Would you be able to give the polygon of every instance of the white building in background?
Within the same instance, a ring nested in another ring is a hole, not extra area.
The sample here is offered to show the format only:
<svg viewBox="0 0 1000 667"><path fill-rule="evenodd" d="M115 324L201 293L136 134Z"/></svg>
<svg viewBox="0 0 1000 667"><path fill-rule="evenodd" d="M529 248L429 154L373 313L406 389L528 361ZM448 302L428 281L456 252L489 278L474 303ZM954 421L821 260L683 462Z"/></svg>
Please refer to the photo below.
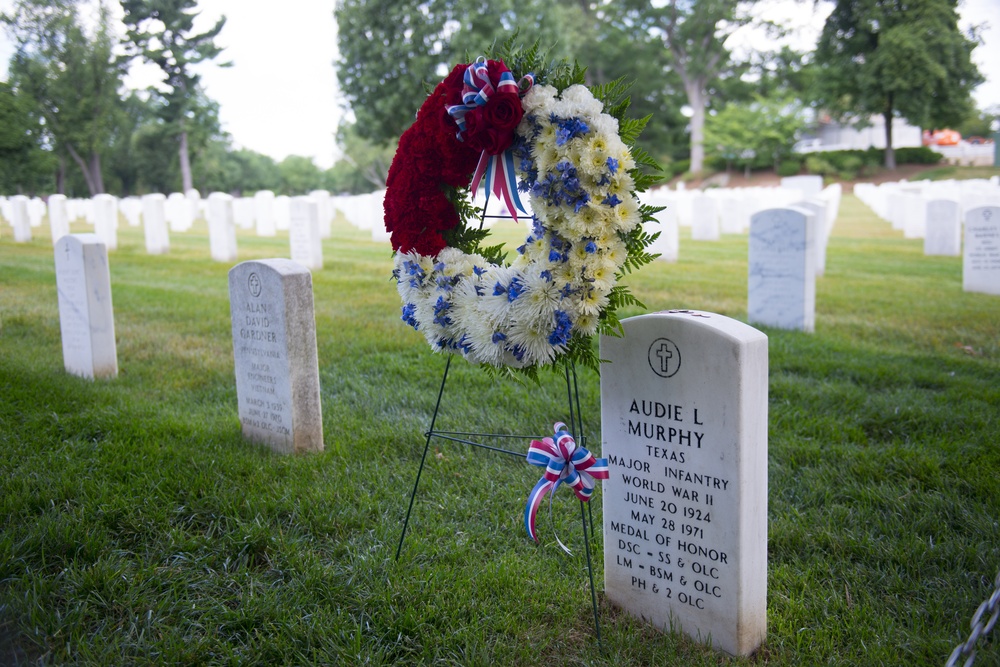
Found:
<svg viewBox="0 0 1000 667"><path fill-rule="evenodd" d="M842 150L865 150L872 147L882 149L886 148L884 118L880 115L872 116L866 125L859 128L857 124L841 124L836 122L827 114L820 114L815 126L805 132L806 136L796 143L794 150L799 153ZM913 126L903 119L895 118L892 127L892 138L893 148L923 146L921 129Z"/></svg>

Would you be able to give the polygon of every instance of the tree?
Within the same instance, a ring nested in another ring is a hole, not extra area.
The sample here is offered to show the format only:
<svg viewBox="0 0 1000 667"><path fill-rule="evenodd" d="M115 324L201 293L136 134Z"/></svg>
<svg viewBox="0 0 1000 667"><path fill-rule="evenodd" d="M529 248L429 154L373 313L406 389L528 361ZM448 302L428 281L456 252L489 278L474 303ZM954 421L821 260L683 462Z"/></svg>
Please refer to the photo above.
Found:
<svg viewBox="0 0 1000 667"><path fill-rule="evenodd" d="M965 35L958 28L957 0L838 0L827 21L817 46L816 58L820 71L818 79L820 105L838 117L867 117L878 113L884 118L886 131L885 167L893 170L896 165L892 139L892 120L899 115L918 127L941 127L960 123L973 112L971 90L984 80L971 59L971 54L977 43L975 34Z"/></svg>
<svg viewBox="0 0 1000 667"><path fill-rule="evenodd" d="M46 148L45 126L30 96L18 92L8 83L0 82L0 193L13 194L41 191L52 187L52 176L55 171L56 161L51 151Z"/></svg>
<svg viewBox="0 0 1000 667"><path fill-rule="evenodd" d="M225 24L225 16L220 17L213 27L201 33L195 33L193 25L198 12L194 11L197 4L196 0L121 0L133 55L139 55L162 70L167 88L164 96L166 103L162 109L162 117L177 138L179 162L183 191L193 188L189 146L189 132L199 94L199 75L193 72L193 65L216 58L223 50L213 43Z"/></svg>
<svg viewBox="0 0 1000 667"><path fill-rule="evenodd" d="M755 166L772 165L776 171L780 160L790 154L797 132L804 126L801 105L789 98L769 98L758 96L749 104L731 103L706 120L705 139L707 152L722 157L728 162L743 165L749 177L749 170Z"/></svg>
<svg viewBox="0 0 1000 667"><path fill-rule="evenodd" d="M120 104L119 92L124 72L124 63L114 53L117 44L108 7L102 1L98 5L98 20L91 36L82 27L74 0L19 0L12 14L2 17L16 41L16 51L11 63L10 74L18 89L34 99L59 152L65 151L80 169L91 195L104 192L101 153L106 151L118 119ZM62 176L56 185L62 190Z"/></svg>
<svg viewBox="0 0 1000 667"><path fill-rule="evenodd" d="M342 122L338 129L337 136L338 145L342 148L344 155L343 162L350 166L367 184L369 189L384 189L389 167L395 152L395 142L379 145L363 137L358 133L356 123ZM345 172L342 166L336 173L341 177ZM352 190L357 186L351 185Z"/></svg>
<svg viewBox="0 0 1000 667"><path fill-rule="evenodd" d="M732 65L730 52L725 45L726 40L735 30L751 21L749 10L753 3L739 0L669 0L660 7L655 7L643 0L628 0L621 3L626 12L624 20L659 40L669 55L669 66L680 78L691 110L690 129L691 172L700 172L704 167L704 125L711 85Z"/></svg>
<svg viewBox="0 0 1000 667"><path fill-rule="evenodd" d="M304 195L313 190L320 189L323 184L323 172L315 165L312 158L292 155L287 157L277 165L281 175L281 192L288 195Z"/></svg>

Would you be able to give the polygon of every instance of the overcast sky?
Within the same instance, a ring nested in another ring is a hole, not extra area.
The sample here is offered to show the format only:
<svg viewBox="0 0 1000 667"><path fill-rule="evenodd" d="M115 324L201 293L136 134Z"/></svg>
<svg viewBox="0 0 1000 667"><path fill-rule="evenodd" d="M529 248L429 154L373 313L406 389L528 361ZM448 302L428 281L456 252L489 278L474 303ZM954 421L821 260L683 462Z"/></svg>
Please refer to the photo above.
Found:
<svg viewBox="0 0 1000 667"><path fill-rule="evenodd" d="M337 28L333 16L333 0L286 0L265 5L244 0L200 0L202 27L208 27L222 14L228 21L216 43L226 48L218 61L232 61L233 67L201 66L202 83L210 97L220 103L220 119L236 145L268 155L279 161L289 155L311 156L320 167L329 167L337 158L334 136L341 113L333 63L337 53ZM979 106L1000 105L1000 0L960 0L961 27L972 24L993 23L981 33L985 43L974 51L974 60L987 80L973 94ZM757 7L763 17L787 22L798 31L790 39L797 48L812 47L830 7L826 2L817 7L811 0L766 0ZM158 70L136 66L126 84L141 89L156 82ZM0 78L6 79L6 66L12 51L7 34L0 34ZM0 9L9 9L14 0L0 0ZM754 37L746 36L743 43L761 45Z"/></svg>

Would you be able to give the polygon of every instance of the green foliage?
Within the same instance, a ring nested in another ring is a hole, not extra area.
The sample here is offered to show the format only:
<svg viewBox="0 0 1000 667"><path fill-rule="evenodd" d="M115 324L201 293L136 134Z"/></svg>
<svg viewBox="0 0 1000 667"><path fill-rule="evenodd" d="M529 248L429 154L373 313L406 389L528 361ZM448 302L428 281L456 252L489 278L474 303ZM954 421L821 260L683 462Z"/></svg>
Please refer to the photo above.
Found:
<svg viewBox="0 0 1000 667"><path fill-rule="evenodd" d="M706 121L705 134L706 153L710 156L723 158L727 166L732 163L748 168L777 165L782 159L791 153L797 135L805 124L801 105L790 99L756 97L750 104L731 103Z"/></svg>
<svg viewBox="0 0 1000 667"><path fill-rule="evenodd" d="M0 82L0 194L13 194L52 191L56 159L50 150L45 149L45 127L31 97L25 93L18 94L9 83Z"/></svg>
<svg viewBox="0 0 1000 667"><path fill-rule="evenodd" d="M802 166L802 161L793 157L786 157L779 162L776 172L778 176L783 177L793 176L800 173Z"/></svg>
<svg viewBox="0 0 1000 667"><path fill-rule="evenodd" d="M877 168L881 161L882 151L874 147L864 150L823 151L808 154L805 158L805 166L809 173L840 178L842 180L852 180ZM937 164L943 159L942 155L929 147L908 147L896 149L896 158L899 164Z"/></svg>

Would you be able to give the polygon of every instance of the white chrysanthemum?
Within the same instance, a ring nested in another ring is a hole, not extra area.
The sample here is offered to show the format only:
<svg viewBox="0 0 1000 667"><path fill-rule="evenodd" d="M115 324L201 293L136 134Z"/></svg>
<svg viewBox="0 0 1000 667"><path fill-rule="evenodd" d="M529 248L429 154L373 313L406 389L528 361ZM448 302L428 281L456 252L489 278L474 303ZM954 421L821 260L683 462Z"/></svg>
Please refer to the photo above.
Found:
<svg viewBox="0 0 1000 667"><path fill-rule="evenodd" d="M526 115L538 111L545 111L553 104L559 92L553 87L549 85L534 85L525 96L522 100L522 106L523 110Z"/></svg>
<svg viewBox="0 0 1000 667"><path fill-rule="evenodd" d="M620 141L619 134L619 124L617 119L610 115L603 113L591 120L590 125L591 131L597 134L605 136L609 142L609 147L612 140L617 139Z"/></svg>
<svg viewBox="0 0 1000 667"><path fill-rule="evenodd" d="M567 117L573 117L598 116L603 110L603 106L601 102L595 98L589 89L585 86L577 84L569 87L561 93L560 98L564 112Z"/></svg>
<svg viewBox="0 0 1000 667"><path fill-rule="evenodd" d="M584 336L590 336L596 333L599 323L598 317L590 314L580 314L574 321L574 329Z"/></svg>
<svg viewBox="0 0 1000 667"><path fill-rule="evenodd" d="M515 322L512 327L507 342L511 348L520 348L524 352L523 361L527 364L545 364L551 362L561 349L557 349L549 343L549 337L553 330L553 325L544 325Z"/></svg>
<svg viewBox="0 0 1000 667"><path fill-rule="evenodd" d="M511 313L516 321L528 323L541 324L552 321L553 313L558 307L561 296L560 291L551 280L543 277L539 274L530 274L523 277L525 289L521 296L512 303Z"/></svg>
<svg viewBox="0 0 1000 667"><path fill-rule="evenodd" d="M604 258L599 258L587 269L587 277L593 281L592 284L595 289L604 294L609 293L614 286L617 265Z"/></svg>
<svg viewBox="0 0 1000 667"><path fill-rule="evenodd" d="M629 194L626 194L625 198L613 209L615 214L616 228L623 232L628 232L641 222L641 216L638 210L639 205L638 200Z"/></svg>
<svg viewBox="0 0 1000 667"><path fill-rule="evenodd" d="M624 243L616 236L605 246L604 257L616 267L621 266L627 257L627 249Z"/></svg>
<svg viewBox="0 0 1000 667"><path fill-rule="evenodd" d="M581 314L588 314L597 317L601 310L607 306L608 302L608 296L595 289L588 289L579 295L577 304Z"/></svg>

